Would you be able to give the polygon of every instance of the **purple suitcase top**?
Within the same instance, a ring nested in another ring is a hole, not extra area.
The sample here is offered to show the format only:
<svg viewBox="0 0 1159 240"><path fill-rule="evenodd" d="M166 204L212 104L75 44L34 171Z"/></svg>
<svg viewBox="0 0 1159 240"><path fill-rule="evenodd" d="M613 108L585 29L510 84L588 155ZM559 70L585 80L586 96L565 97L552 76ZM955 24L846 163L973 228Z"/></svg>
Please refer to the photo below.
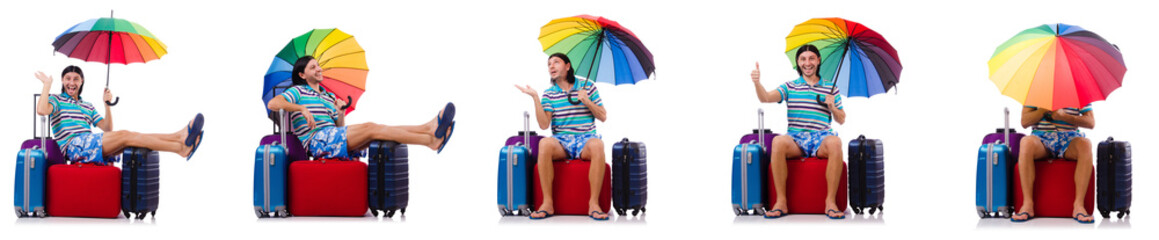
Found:
<svg viewBox="0 0 1159 240"><path fill-rule="evenodd" d="M766 129L762 132L764 132L764 143L763 148L765 152L771 149L772 143L772 139L779 135L770 130ZM755 144L758 142L758 133L757 135L758 130L753 130L753 133L745 134L747 135L742 136L739 143L742 144L746 144L752 142Z"/></svg>
<svg viewBox="0 0 1159 240"><path fill-rule="evenodd" d="M1010 129L1009 143L1007 144L1010 146L1011 152L1015 156L1019 154L1020 148L1020 144L1021 140L1025 135L1021 133L1017 133L1014 129ZM1006 138L1003 129L999 127L995 133L991 133L986 135L983 139L982 144L994 143L999 141L1006 142Z"/></svg>
<svg viewBox="0 0 1159 240"><path fill-rule="evenodd" d="M540 141L544 137L538 135L534 132L531 132L530 141L532 142L529 144L525 144L529 148L531 156L538 156L538 146ZM525 132L521 131L517 135L509 137L506 141L504 146L509 146L524 142L524 136Z"/></svg>
<svg viewBox="0 0 1159 240"><path fill-rule="evenodd" d="M305 160L309 159L304 147L298 138L291 134L286 137L287 153L287 157L290 161ZM260 145L265 145L272 144L276 142L281 142L281 136L278 134L271 134L263 137L260 142Z"/></svg>
<svg viewBox="0 0 1159 240"><path fill-rule="evenodd" d="M29 139L24 141L21 146L21 149L28 149L36 147L40 147L40 149L44 149L46 153L46 161L48 165L61 164L65 164L65 159L61 150L53 139L45 139L44 143L47 146L41 146L41 138L36 138L34 139Z"/></svg>

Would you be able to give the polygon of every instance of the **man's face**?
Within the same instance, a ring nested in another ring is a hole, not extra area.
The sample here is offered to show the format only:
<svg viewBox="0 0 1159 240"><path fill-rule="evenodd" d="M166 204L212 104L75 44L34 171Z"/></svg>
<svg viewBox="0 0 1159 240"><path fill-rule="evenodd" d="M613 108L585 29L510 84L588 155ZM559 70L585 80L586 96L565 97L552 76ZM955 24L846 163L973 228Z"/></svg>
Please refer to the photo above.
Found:
<svg viewBox="0 0 1159 240"><path fill-rule="evenodd" d="M316 60L310 60L303 72L298 74L303 78L310 82L321 82L323 78L323 71Z"/></svg>
<svg viewBox="0 0 1159 240"><path fill-rule="evenodd" d="M816 76L817 72L817 68L820 63L819 57L814 53L810 51L806 51L799 55L797 59L798 67L801 72L802 76L807 77L812 77Z"/></svg>
<svg viewBox="0 0 1159 240"><path fill-rule="evenodd" d="M66 94L75 98L79 98L78 93L79 95L80 88L83 86L84 82L83 78L78 74L74 72L70 72L62 76L62 85Z"/></svg>
<svg viewBox="0 0 1159 240"><path fill-rule="evenodd" d="M567 77L568 70L571 68L570 64L566 63L561 59L557 57L551 57L548 61L548 66L551 79L556 80L562 79Z"/></svg>

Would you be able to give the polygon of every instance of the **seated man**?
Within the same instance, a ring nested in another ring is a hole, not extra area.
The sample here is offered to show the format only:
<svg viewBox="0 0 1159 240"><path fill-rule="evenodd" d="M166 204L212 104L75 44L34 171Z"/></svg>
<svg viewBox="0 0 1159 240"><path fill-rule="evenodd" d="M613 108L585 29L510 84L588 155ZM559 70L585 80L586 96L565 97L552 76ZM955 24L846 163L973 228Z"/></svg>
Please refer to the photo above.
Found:
<svg viewBox="0 0 1159 240"><path fill-rule="evenodd" d="M189 160L200 145L203 133L204 118L200 113L179 131L167 134L146 134L121 130L114 131L111 108L108 102L113 99L110 89L104 90L105 111L107 118L102 117L90 103L82 100L81 95L85 81L82 70L76 66L68 66L62 72L62 80L61 95L49 95L53 78L41 72L37 72L36 76L43 84L41 96L37 102L37 114L43 116L48 115L55 140L67 160L78 163L109 164L117 161L117 156L127 147L138 147L174 153ZM96 126L104 132L93 133L90 126ZM114 159L105 159L104 156L114 156Z"/></svg>
<svg viewBox="0 0 1159 240"><path fill-rule="evenodd" d="M543 198L543 202L540 208L529 216L533 219L543 219L554 214L552 184L554 177L552 161L568 158L577 158L591 161L589 173L590 190L589 205L589 217L598 220L607 220L610 216L600 208L598 202L605 172L604 145L600 135L596 133L594 120L606 121L606 111L595 85L590 81L577 81L569 59L564 53L557 53L549 56L548 66L553 86L545 91L541 100L536 91L529 86L515 86L524 93L532 97L536 108L536 119L541 129L546 129L550 124L553 134L553 138L545 138L539 142L538 168ZM573 86L579 86L580 90L566 91L562 89L573 89ZM571 92L576 92L577 97L573 97Z"/></svg>
<svg viewBox="0 0 1159 240"><path fill-rule="evenodd" d="M1092 107L1088 105L1081 109L1071 108L1065 108L1053 111L1032 106L1027 106L1023 108L1021 121L1024 128L1033 127L1032 135L1022 138L1018 157L1019 173L1021 177L1022 194L1024 199L1022 207L1010 219L1015 222L1023 222L1034 218L1034 210L1033 191L1035 176L1035 160L1047 158L1061 158L1078 161L1075 172L1075 193L1072 217L1080 223L1093 223L1093 217L1084 210L1085 198L1092 169L1092 144L1078 128L1084 128L1093 129L1095 121Z"/></svg>
<svg viewBox="0 0 1159 240"><path fill-rule="evenodd" d="M787 214L786 181L789 173L785 159L815 156L829 159L826 169L827 193L825 200L826 215L831 219L843 219L845 214L836 203L843 164L842 141L830 128L830 120L843 124L846 117L839 92L833 81L821 79L818 73L821 63L819 50L814 45L803 45L796 53L798 79L784 83L772 91L766 91L760 81L759 63L751 75L760 102L767 103L774 102L787 104L788 134L775 137L769 150L771 155L772 181L776 189L776 198L770 211L766 212L765 218L778 218Z"/></svg>
<svg viewBox="0 0 1159 240"><path fill-rule="evenodd" d="M290 113L292 131L303 144L310 156L316 158L353 158L366 156L362 150L367 148L370 142L375 140L392 141L401 143L422 145L440 152L453 132L455 107L449 102L436 118L422 125L404 126L389 126L373 123L364 123L347 126L344 121L345 111L339 110L336 106L346 106L345 102L320 85L323 79L322 69L313 57L306 56L297 60L293 68L292 75L293 86L268 102L268 109L274 111L284 110Z"/></svg>

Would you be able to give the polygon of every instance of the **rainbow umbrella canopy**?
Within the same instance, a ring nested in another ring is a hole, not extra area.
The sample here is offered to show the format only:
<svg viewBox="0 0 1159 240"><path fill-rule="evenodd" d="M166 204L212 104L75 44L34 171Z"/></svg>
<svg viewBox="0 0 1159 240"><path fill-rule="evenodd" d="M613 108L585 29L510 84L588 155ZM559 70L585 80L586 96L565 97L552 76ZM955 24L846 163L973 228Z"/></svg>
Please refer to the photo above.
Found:
<svg viewBox="0 0 1159 240"><path fill-rule="evenodd" d="M652 55L636 35L616 22L605 18L586 15L573 16L552 20L541 28L539 39L545 54L564 53L572 60L572 67L577 76L600 82L615 84L633 84L649 78L655 71Z"/></svg>
<svg viewBox="0 0 1159 240"><path fill-rule="evenodd" d="M1003 94L1016 100L1024 105L1055 110L1063 108L1081 108L1092 102L1104 100L1111 92L1120 87L1126 70L1122 55L1117 46L1111 44L1097 34L1077 26L1058 23L1060 24L1044 25L1024 30L1002 44L996 49L989 61L990 78Z"/></svg>
<svg viewBox="0 0 1159 240"><path fill-rule="evenodd" d="M158 59L167 53L166 46L151 33L139 24L122 19L110 18L101 18L93 19L74 25L56 37L53 43L54 50L69 57L86 61L106 64L107 71L106 80L106 87L108 87L110 65L114 63L124 64L137 63L142 63ZM109 104L114 105L120 99L114 101Z"/></svg>
<svg viewBox="0 0 1159 240"><path fill-rule="evenodd" d="M849 97L868 97L888 91L898 83L902 67L896 50L877 32L859 23L839 18L814 18L795 26L786 38L787 46L786 53L795 69L796 67L796 52L801 46L809 44L819 48L822 62L818 72L822 78L834 80L842 96Z"/></svg>
<svg viewBox="0 0 1159 240"><path fill-rule="evenodd" d="M320 84L325 88L347 103L349 107L345 109L346 113L352 112L355 108L360 97L364 92L368 69L365 57L365 52L356 41L354 37L335 28L336 29L315 29L293 39L276 55L264 78L263 93L262 98L264 107L274 97L279 95L292 85L291 74L295 62L300 58L306 56L313 56L318 62L323 71L324 80Z"/></svg>

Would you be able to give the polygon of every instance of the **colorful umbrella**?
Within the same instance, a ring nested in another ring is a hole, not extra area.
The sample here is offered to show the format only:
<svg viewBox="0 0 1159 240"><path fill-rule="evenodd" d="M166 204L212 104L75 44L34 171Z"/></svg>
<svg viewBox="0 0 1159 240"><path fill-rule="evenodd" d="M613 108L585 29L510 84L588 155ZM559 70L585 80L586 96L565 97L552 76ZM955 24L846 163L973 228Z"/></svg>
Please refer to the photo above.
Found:
<svg viewBox="0 0 1159 240"><path fill-rule="evenodd" d="M365 53L353 36L336 29L315 29L293 39L276 55L264 78L263 95L263 107L274 97L280 95L284 90L292 85L291 74L295 62L300 58L306 56L312 56L316 59L323 70L324 81L320 84L341 99L346 99L347 103L346 113L352 112L357 104L358 99L364 92L368 69L365 57Z"/></svg>
<svg viewBox="0 0 1159 240"><path fill-rule="evenodd" d="M632 84L649 78L654 72L655 68L652 55L636 35L616 22L602 17L596 17L588 15L581 15L552 20L541 28L539 40L546 54L565 53L572 61L576 75L599 82L604 82L617 85L622 84Z"/></svg>
<svg viewBox="0 0 1159 240"><path fill-rule="evenodd" d="M839 18L814 18L795 26L786 39L787 44L786 53L796 69L796 51L805 44L815 45L820 51L822 63L818 72L822 78L834 80L842 95L849 97L868 97L888 91L898 83L902 67L896 51L879 33L859 23Z"/></svg>
<svg viewBox="0 0 1159 240"><path fill-rule="evenodd" d="M998 47L989 61L990 77L1002 93L1026 105L1055 110L1063 108L1080 108L1092 102L1103 100L1113 91L1120 87L1126 70L1122 55L1117 46L1111 44L1098 35L1077 26L1061 24L1043 25L1022 31Z"/></svg>
<svg viewBox="0 0 1159 240"><path fill-rule="evenodd" d="M132 63L142 63L158 59L167 53L166 46L141 25L126 20L113 18L111 12L109 18L92 19L75 25L57 36L53 43L55 50L70 57L86 61L103 63L107 65L106 78L106 89L109 83L109 72L111 63L127 64ZM119 101L119 97L114 101L108 103L113 106Z"/></svg>

